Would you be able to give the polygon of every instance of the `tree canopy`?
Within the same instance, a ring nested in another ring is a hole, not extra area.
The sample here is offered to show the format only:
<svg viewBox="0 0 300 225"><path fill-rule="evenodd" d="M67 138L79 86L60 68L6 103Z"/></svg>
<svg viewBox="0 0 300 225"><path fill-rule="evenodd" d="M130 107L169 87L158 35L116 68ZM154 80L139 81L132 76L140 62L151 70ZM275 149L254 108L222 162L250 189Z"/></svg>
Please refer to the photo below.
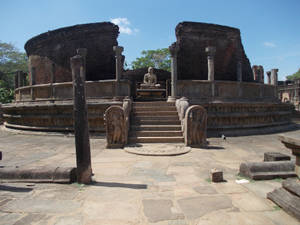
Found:
<svg viewBox="0 0 300 225"><path fill-rule="evenodd" d="M28 70L27 63L27 57L25 53L24 52L20 52L15 46L10 43L7 43L0 41L0 103L5 103L9 102L13 99L14 81L14 76L16 71L21 70L25 72L29 71Z"/></svg>
<svg viewBox="0 0 300 225"><path fill-rule="evenodd" d="M161 48L163 49L151 50L144 50L141 52L142 56L137 58L131 63L132 67L132 69L144 68L145 67L151 67L149 66L159 69L161 69L169 71L171 70L171 64L170 53L168 48Z"/></svg>
<svg viewBox="0 0 300 225"><path fill-rule="evenodd" d="M292 80L300 78L300 69L295 73L286 77L288 81L289 80Z"/></svg>

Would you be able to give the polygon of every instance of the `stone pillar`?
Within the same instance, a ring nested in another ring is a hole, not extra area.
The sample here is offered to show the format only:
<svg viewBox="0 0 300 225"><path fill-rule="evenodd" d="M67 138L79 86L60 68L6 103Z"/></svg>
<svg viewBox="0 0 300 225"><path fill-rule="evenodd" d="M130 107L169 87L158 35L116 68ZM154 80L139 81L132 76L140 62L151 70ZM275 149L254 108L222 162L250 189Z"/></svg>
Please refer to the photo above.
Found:
<svg viewBox="0 0 300 225"><path fill-rule="evenodd" d="M263 66L259 65L258 68L259 73L258 82L260 83L264 83L264 70Z"/></svg>
<svg viewBox="0 0 300 225"><path fill-rule="evenodd" d="M174 102L176 101L177 93L177 58L178 48L176 44L177 43L173 43L169 48L169 50L171 54L171 96L168 96L168 102Z"/></svg>
<svg viewBox="0 0 300 225"><path fill-rule="evenodd" d="M278 69L271 69L271 84L277 86L278 76Z"/></svg>
<svg viewBox="0 0 300 225"><path fill-rule="evenodd" d="M206 54L207 52L208 68L208 80L212 82L212 88L211 86L212 93L212 97L216 96L215 95L215 91L214 74L214 56L216 51L216 47L210 46L209 46L205 48Z"/></svg>
<svg viewBox="0 0 300 225"><path fill-rule="evenodd" d="M122 53L124 49L122 46L114 46L113 49L115 51L116 55L115 54L116 62L116 81L120 81L122 74Z"/></svg>
<svg viewBox="0 0 300 225"><path fill-rule="evenodd" d="M14 81L14 85L15 89L19 88L20 83L19 82L19 75L20 71L17 71L15 74Z"/></svg>
<svg viewBox="0 0 300 225"><path fill-rule="evenodd" d="M271 84L271 71L268 71L266 72L267 76L267 83L270 84Z"/></svg>
<svg viewBox="0 0 300 225"><path fill-rule="evenodd" d="M216 47L210 46L209 46L205 48L206 54L207 52L208 68L208 80L210 81L214 81L214 56L216 51Z"/></svg>
<svg viewBox="0 0 300 225"><path fill-rule="evenodd" d="M87 114L87 109L85 95L85 72L84 59L81 55L76 55L70 59L71 63L72 76L73 84L73 97L74 103L73 107L74 111L74 126L75 140L76 152L77 174L77 182L86 184L91 182L92 171L91 166L90 146L89 137L88 119Z"/></svg>
<svg viewBox="0 0 300 225"><path fill-rule="evenodd" d="M259 81L259 76L258 67L259 66L256 65L252 66L253 77L254 81L258 81L257 82Z"/></svg>
<svg viewBox="0 0 300 225"><path fill-rule="evenodd" d="M120 81L122 74L123 65L122 64L122 53L124 49L122 46L113 46L113 51L114 49L116 56L115 54L116 62L116 82L115 93L114 100L120 100Z"/></svg>
<svg viewBox="0 0 300 225"><path fill-rule="evenodd" d="M35 81L36 77L36 69L35 67L31 67L31 73L30 86L31 86L35 85L36 83L36 79ZM34 94L34 90L32 86L31 89L30 90L31 96L31 100L34 100L35 98Z"/></svg>

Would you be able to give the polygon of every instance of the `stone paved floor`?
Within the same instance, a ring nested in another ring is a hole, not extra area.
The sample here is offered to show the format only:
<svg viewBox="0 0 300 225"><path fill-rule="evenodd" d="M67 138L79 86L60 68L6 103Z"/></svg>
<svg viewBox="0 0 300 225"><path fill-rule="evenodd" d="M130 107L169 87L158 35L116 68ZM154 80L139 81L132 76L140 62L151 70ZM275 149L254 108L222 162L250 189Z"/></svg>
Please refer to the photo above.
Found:
<svg viewBox="0 0 300 225"><path fill-rule="evenodd" d="M240 179L237 175L240 163L247 161L262 161L264 152L271 151L276 151L291 155L289 151L277 139L277 134L270 135L238 137L230 138L223 142L220 138L210 138L211 149L193 149L187 154L176 156L162 156L158 157L129 154L123 150L105 150L105 138L91 139L93 178L95 182L91 185L80 185L75 183L70 185L52 184L0 183L0 224L6 225L31 224L42 225L53 224L62 225L97 224L118 225L135 224L184 225L188 224L199 225L213 225L218 224L235 225L295 225L300 223L265 198L266 193L281 185L280 180L250 182L245 184L237 184L235 179ZM0 149L3 153L3 158L0 162L0 166L10 167L57 166L75 166L74 137L28 135L12 133L0 128ZM224 170L225 183L211 183L209 179L209 172L211 168L218 168ZM143 146L149 148L169 148L175 144L155 144Z"/></svg>

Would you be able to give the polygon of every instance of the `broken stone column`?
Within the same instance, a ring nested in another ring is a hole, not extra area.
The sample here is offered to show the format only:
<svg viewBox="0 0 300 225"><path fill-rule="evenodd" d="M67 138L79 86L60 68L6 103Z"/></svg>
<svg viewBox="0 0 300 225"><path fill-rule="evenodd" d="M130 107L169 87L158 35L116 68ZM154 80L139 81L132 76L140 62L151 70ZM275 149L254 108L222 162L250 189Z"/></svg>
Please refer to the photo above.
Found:
<svg viewBox="0 0 300 225"><path fill-rule="evenodd" d="M199 105L193 105L188 108L185 114L184 122L185 126L184 133L185 144L188 146L195 147L206 147L207 145L207 140L206 142L207 134L207 114L206 109Z"/></svg>
<svg viewBox="0 0 300 225"><path fill-rule="evenodd" d="M86 184L91 182L91 177L92 173L91 164L90 147L88 122L86 101L85 96L85 76L84 59L81 55L77 55L71 58L71 65L73 84L73 93L74 107L73 105L74 113L74 126L75 140L76 152L77 174L77 182Z"/></svg>
<svg viewBox="0 0 300 225"><path fill-rule="evenodd" d="M272 69L271 72L271 84L277 86L278 76L278 69Z"/></svg>
<svg viewBox="0 0 300 225"><path fill-rule="evenodd" d="M124 49L122 46L114 46L113 49L115 53L116 65L116 79L115 96L115 100L120 100L119 97L120 95L119 88L120 90L119 85L120 87L119 83L122 75L123 64L122 63L122 53Z"/></svg>
<svg viewBox="0 0 300 225"><path fill-rule="evenodd" d="M270 84L271 84L271 71L268 71L266 72L267 76L267 83Z"/></svg>
<svg viewBox="0 0 300 225"><path fill-rule="evenodd" d="M253 75L253 79L259 83L264 83L264 71L263 66L259 65L255 65L252 67Z"/></svg>
<svg viewBox="0 0 300 225"><path fill-rule="evenodd" d="M178 46L177 48L176 43L173 43L169 48L170 54L171 52L171 96L168 97L168 102L172 102L176 101L177 91L177 58Z"/></svg>
<svg viewBox="0 0 300 225"><path fill-rule="evenodd" d="M216 48L212 46L209 46L205 48L206 53L207 53L208 69L208 80L210 81L214 81L214 58L216 50Z"/></svg>

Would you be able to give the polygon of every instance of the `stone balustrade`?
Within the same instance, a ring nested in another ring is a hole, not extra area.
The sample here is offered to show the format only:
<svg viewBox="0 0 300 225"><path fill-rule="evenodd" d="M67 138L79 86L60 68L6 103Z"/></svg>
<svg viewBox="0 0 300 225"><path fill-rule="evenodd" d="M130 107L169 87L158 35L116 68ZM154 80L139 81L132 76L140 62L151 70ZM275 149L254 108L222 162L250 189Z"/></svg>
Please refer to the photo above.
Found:
<svg viewBox="0 0 300 225"><path fill-rule="evenodd" d="M22 87L15 89L15 101L18 102L22 101L41 100L67 100L72 99L72 82L66 82L64 83L60 83L32 85L28 86ZM86 94L87 98L91 98L112 99L115 95L115 91L117 84L117 80L103 80L99 81L86 81L86 89L87 93ZM119 89L120 96L130 96L130 81L124 80L120 80L118 85Z"/></svg>

